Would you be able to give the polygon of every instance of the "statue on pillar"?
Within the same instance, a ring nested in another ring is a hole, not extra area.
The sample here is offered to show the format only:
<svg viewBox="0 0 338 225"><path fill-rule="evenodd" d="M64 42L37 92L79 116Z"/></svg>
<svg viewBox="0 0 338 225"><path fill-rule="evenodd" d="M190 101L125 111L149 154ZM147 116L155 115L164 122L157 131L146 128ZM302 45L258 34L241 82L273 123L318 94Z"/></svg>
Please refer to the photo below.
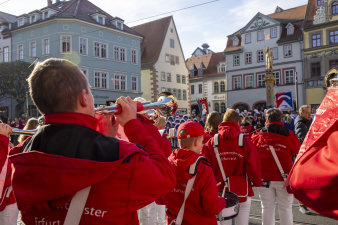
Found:
<svg viewBox="0 0 338 225"><path fill-rule="evenodd" d="M274 107L275 103L274 98L274 84L275 78L272 72L273 70L273 58L271 49L268 46L268 48L264 50L266 61L266 74L264 78L264 79L266 86L266 106L269 107Z"/></svg>

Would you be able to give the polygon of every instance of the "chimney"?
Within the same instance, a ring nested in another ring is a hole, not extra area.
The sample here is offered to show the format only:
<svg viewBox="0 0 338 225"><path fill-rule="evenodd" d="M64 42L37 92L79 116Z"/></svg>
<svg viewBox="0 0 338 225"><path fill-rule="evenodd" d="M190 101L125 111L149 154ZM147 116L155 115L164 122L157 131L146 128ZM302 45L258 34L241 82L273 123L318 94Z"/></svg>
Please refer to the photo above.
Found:
<svg viewBox="0 0 338 225"><path fill-rule="evenodd" d="M48 6L49 7L53 6L52 5L52 0L47 0Z"/></svg>

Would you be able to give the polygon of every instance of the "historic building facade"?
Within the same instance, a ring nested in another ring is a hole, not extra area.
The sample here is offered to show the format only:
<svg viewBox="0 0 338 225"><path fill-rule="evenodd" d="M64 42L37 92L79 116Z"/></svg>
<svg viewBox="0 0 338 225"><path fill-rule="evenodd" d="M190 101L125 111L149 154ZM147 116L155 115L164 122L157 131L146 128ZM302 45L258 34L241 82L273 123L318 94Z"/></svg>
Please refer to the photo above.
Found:
<svg viewBox="0 0 338 225"><path fill-rule="evenodd" d="M92 89L95 105L101 105L106 103L106 100L114 100L121 96L127 96L136 97L141 95L140 58L140 48L142 36L127 26L121 18L111 16L87 0L81 0L59 1L53 2L49 0L47 6L41 9L17 17L17 21L11 25L10 33L12 38L11 42L12 50L10 55L11 61L20 60L29 62L42 61L51 57L68 59L77 64L82 70L87 77Z"/></svg>
<svg viewBox="0 0 338 225"><path fill-rule="evenodd" d="M320 104L326 93L324 81L324 78L329 69L338 66L338 1L328 0L309 0L308 3L304 25L304 57L306 93L306 104L311 105L314 110L319 104Z"/></svg>
<svg viewBox="0 0 338 225"><path fill-rule="evenodd" d="M209 111L216 111L222 113L226 112L226 72L226 64L225 59L224 52L214 53L210 50L204 48L204 50L197 48L194 52L191 58L187 59L186 63L189 70L190 93L192 109L196 111L196 114L201 114L198 107L197 100L203 98L207 98Z"/></svg>
<svg viewBox="0 0 338 225"><path fill-rule="evenodd" d="M142 97L149 101L156 101L158 93L166 91L173 93L178 98L178 112L187 113L190 111L190 105L188 87L188 79L184 56L178 33L172 16L170 16L133 27L132 28L144 37L141 48L142 48L142 54L141 59L142 67L141 69Z"/></svg>
<svg viewBox="0 0 338 225"><path fill-rule="evenodd" d="M274 94L284 92L292 92L293 100L298 106L304 104L303 65L302 51L303 45L303 38L301 28L305 15L306 5L286 10L277 7L275 13L267 15L261 13L257 13L246 26L228 37L227 45L225 51L227 67L227 107L232 108L238 108L242 110L260 109L266 107L266 94L264 78L266 62L264 50L268 47L272 50L273 60L273 73L275 77ZM295 83L297 77L297 85Z"/></svg>

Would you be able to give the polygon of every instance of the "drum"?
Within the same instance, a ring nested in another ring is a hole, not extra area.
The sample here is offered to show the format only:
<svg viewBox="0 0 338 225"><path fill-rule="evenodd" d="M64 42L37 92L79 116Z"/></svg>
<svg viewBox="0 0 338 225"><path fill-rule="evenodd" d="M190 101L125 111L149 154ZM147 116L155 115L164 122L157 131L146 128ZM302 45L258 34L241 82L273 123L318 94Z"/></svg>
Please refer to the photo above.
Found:
<svg viewBox="0 0 338 225"><path fill-rule="evenodd" d="M229 220L237 216L239 212L239 204L238 197L235 193L227 191L225 191L224 196L224 197L226 201L226 208L223 209L217 216L217 220L220 221Z"/></svg>

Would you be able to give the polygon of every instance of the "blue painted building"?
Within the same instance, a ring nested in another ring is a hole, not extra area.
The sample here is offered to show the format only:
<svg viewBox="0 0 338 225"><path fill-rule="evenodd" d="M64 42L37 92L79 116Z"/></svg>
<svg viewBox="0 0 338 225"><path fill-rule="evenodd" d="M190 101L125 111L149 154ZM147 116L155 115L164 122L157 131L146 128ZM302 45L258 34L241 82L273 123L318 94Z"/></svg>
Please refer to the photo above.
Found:
<svg viewBox="0 0 338 225"><path fill-rule="evenodd" d="M137 97L142 95L141 90L141 78L140 47L142 40L142 36L124 24L124 22L121 18L111 16L87 0L81 0L59 1L53 2L49 0L47 7L17 17L17 22L11 25L12 47L11 61L20 60L31 62L36 60L41 61L52 57L68 59L77 64L82 70L87 77L92 89L94 97L95 105L105 104L106 100L111 99L115 99L121 96Z"/></svg>

